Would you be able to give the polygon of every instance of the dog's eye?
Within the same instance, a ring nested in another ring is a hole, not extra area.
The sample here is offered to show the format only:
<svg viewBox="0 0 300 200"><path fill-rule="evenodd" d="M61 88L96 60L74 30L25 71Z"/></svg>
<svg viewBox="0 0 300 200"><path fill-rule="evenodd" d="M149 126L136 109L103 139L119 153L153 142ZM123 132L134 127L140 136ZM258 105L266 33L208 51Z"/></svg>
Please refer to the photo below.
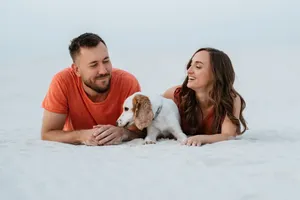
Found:
<svg viewBox="0 0 300 200"><path fill-rule="evenodd" d="M124 110L127 111L130 109L127 107L125 107Z"/></svg>

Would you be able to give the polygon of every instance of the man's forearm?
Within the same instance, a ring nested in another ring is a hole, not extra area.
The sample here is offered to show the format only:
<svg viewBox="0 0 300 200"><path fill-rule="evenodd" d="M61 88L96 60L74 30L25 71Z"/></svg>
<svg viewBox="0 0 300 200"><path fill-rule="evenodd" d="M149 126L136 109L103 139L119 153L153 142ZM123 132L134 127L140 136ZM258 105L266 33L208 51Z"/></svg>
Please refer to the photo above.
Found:
<svg viewBox="0 0 300 200"><path fill-rule="evenodd" d="M54 141L59 142L73 144L82 144L81 137L81 132L80 130L76 131L69 131L57 130L53 130L41 134L42 141L43 140Z"/></svg>

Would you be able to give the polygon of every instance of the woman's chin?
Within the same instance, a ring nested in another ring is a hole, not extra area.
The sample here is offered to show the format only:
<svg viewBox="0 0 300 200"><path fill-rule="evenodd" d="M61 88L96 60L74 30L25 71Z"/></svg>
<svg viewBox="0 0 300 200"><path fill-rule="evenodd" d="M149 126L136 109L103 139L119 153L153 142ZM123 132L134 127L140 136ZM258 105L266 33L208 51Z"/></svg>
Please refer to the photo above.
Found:
<svg viewBox="0 0 300 200"><path fill-rule="evenodd" d="M187 88L192 89L194 89L194 85L192 83L188 83L187 86Z"/></svg>
<svg viewBox="0 0 300 200"><path fill-rule="evenodd" d="M187 86L187 88L197 91L195 90L202 90L204 87L205 89L205 87L193 84L194 83L188 83Z"/></svg>

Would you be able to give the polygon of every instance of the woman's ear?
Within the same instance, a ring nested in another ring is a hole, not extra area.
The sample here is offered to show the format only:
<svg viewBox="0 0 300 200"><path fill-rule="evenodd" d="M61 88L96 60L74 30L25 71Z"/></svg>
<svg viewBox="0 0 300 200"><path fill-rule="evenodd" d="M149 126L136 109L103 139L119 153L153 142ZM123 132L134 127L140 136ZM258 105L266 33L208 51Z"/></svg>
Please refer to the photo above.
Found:
<svg viewBox="0 0 300 200"><path fill-rule="evenodd" d="M133 104L134 118L134 122L136 126L139 130L142 130L150 125L153 119L154 115L154 112L153 114L151 103L149 98L143 95L137 94L133 99Z"/></svg>

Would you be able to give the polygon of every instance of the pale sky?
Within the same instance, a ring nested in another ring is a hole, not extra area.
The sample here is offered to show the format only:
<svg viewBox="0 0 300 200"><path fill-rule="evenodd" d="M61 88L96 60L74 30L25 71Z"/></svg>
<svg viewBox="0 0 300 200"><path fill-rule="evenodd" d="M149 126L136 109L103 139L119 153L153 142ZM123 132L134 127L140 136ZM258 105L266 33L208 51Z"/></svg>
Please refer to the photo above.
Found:
<svg viewBox="0 0 300 200"><path fill-rule="evenodd" d="M65 52L70 39L84 32L95 32L104 38L110 46L122 48L156 48L157 44L161 44L159 48L191 47L195 44L214 45L254 45L291 45L300 44L300 14L299 10L300 4L298 0L254 0L250 1L240 0L153 0L149 1L133 0L111 0L107 1L87 0L76 1L72 0L57 0L49 1L29 0L23 1L1 0L0 21L1 26L0 39L0 44L6 56L15 53L16 48L26 53L33 51L39 52L34 45L46 45L49 51L53 50Z"/></svg>

